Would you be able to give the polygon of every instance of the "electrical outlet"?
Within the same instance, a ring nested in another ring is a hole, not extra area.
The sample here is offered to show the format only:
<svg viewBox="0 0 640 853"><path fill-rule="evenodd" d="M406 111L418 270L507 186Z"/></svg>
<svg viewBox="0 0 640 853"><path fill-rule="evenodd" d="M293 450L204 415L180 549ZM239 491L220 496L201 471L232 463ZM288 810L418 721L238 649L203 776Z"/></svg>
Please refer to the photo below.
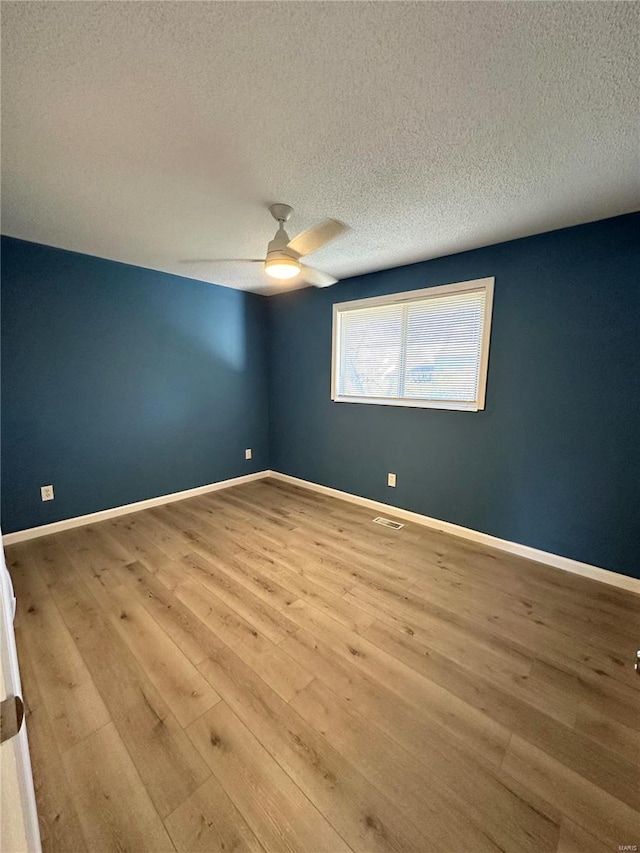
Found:
<svg viewBox="0 0 640 853"><path fill-rule="evenodd" d="M388 473L388 486L392 487L396 487L396 474L394 473Z"/></svg>
<svg viewBox="0 0 640 853"><path fill-rule="evenodd" d="M248 460L252 459L252 451L250 448L245 450L245 459Z"/></svg>
<svg viewBox="0 0 640 853"><path fill-rule="evenodd" d="M53 485L47 485L41 487L41 501L49 501L54 499L54 489Z"/></svg>

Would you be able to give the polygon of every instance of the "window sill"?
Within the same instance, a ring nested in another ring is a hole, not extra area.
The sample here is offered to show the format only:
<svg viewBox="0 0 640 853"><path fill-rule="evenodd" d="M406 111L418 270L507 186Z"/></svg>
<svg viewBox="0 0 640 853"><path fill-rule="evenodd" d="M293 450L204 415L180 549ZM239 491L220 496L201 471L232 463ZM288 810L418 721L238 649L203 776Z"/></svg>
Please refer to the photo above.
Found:
<svg viewBox="0 0 640 853"><path fill-rule="evenodd" d="M444 410L477 412L482 410L476 402L463 402L428 400L423 400L407 398L400 399L392 398L373 398L342 396L333 396L332 401L338 403L354 403L372 405L378 405L402 407L435 409Z"/></svg>

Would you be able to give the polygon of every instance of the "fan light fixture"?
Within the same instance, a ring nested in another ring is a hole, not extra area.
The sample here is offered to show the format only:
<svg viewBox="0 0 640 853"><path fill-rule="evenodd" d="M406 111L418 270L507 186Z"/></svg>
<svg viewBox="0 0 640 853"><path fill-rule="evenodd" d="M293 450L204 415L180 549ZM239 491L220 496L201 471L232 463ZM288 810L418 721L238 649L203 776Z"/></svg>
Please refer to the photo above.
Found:
<svg viewBox="0 0 640 853"><path fill-rule="evenodd" d="M270 277L281 280L291 279L299 274L301 270L301 265L294 259L283 254L270 253L268 254L277 256L268 257L264 264L265 271Z"/></svg>
<svg viewBox="0 0 640 853"><path fill-rule="evenodd" d="M317 287L326 287L336 283L337 279L325 272L302 263L300 259L312 254L349 230L348 226L338 220L328 219L304 231L291 240L284 227L293 212L291 206L278 202L269 207L270 213L277 222L278 227L274 237L268 244L265 258L231 258L185 261L189 263L243 263L260 264L269 278L282 281L297 279L293 286L308 284Z"/></svg>

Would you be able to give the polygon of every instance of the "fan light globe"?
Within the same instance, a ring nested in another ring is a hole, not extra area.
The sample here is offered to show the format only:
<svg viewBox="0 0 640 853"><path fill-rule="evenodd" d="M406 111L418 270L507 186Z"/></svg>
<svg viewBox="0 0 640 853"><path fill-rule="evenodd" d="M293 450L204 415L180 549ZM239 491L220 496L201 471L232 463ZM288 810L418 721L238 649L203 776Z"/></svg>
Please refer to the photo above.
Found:
<svg viewBox="0 0 640 853"><path fill-rule="evenodd" d="M281 280L290 279L299 274L301 269L300 264L292 258L280 257L281 258L269 259L265 262L265 271L270 277Z"/></svg>

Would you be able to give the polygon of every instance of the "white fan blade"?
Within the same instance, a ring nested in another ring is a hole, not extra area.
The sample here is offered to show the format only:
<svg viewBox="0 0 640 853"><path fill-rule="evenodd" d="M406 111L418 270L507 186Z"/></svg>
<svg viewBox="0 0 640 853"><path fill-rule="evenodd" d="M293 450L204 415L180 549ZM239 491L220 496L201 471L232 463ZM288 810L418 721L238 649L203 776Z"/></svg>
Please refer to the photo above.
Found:
<svg viewBox="0 0 640 853"><path fill-rule="evenodd" d="M318 269L309 266L301 265L301 270L300 277L307 283L313 286L321 288L335 284L338 280L330 275Z"/></svg>
<svg viewBox="0 0 640 853"><path fill-rule="evenodd" d="M329 219L300 233L289 242L288 247L303 257L311 254L317 251L325 245L350 230L346 224L334 219Z"/></svg>

